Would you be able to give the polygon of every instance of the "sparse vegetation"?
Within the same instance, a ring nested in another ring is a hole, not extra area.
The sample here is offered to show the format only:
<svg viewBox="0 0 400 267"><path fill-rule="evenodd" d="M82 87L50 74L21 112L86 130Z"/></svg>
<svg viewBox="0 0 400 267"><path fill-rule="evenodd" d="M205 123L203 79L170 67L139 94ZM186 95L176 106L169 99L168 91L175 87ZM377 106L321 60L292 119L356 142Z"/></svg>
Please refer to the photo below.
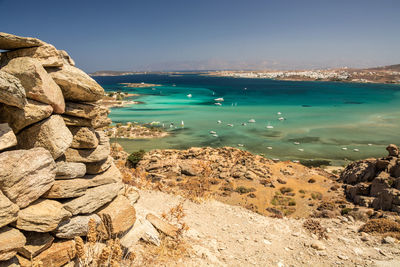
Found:
<svg viewBox="0 0 400 267"><path fill-rule="evenodd" d="M143 156L144 156L145 152L144 150L139 150L139 151L131 153L128 157L128 159L134 168L136 168L136 167L140 160L142 160Z"/></svg>
<svg viewBox="0 0 400 267"><path fill-rule="evenodd" d="M280 192L283 194L285 194L293 191L293 189L289 187L282 187L281 189L280 187Z"/></svg>
<svg viewBox="0 0 400 267"><path fill-rule="evenodd" d="M256 189L254 188L248 188L244 186L240 186L236 188L235 191L236 192L240 194L245 194L256 191Z"/></svg>
<svg viewBox="0 0 400 267"><path fill-rule="evenodd" d="M322 193L318 192L315 192L311 193L311 198L314 200L321 200L323 196Z"/></svg>

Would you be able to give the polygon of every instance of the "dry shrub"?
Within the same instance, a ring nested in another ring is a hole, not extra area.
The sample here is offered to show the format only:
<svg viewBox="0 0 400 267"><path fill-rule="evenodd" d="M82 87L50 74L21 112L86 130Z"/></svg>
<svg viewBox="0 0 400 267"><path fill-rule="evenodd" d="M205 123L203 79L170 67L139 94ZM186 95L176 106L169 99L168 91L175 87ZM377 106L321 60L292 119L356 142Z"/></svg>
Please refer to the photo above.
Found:
<svg viewBox="0 0 400 267"><path fill-rule="evenodd" d="M326 228L322 227L319 221L311 219L307 219L303 224L303 227L311 233L317 235L320 239L325 238L323 239L328 239Z"/></svg>
<svg viewBox="0 0 400 267"><path fill-rule="evenodd" d="M385 218L380 218L376 219L372 219L370 220L362 226L359 230L359 232L374 233L378 233L382 234L387 233L396 233L400 234L400 223L398 223L392 220Z"/></svg>
<svg viewBox="0 0 400 267"><path fill-rule="evenodd" d="M160 232L161 238L161 245L158 247L148 244L146 244L146 251L145 255L142 255L144 261L140 264L145 266L164 265L168 266L172 263L176 263L180 259L188 255L189 245L184 241L183 235L189 228L183 220L185 216L183 207L183 203L179 203L178 205L170 209L168 213L163 213L162 218L171 224L177 227L177 235L174 237L168 236Z"/></svg>

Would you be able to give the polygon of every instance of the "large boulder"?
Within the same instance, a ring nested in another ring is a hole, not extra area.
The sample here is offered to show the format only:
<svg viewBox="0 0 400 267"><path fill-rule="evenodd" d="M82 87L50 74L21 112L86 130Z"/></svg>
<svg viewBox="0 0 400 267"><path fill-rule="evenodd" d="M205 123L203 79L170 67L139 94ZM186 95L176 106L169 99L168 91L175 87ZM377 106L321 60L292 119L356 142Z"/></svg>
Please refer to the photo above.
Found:
<svg viewBox="0 0 400 267"><path fill-rule="evenodd" d="M108 184L88 189L85 194L79 197L65 202L64 205L65 209L71 212L73 215L89 213L93 212L104 205L112 201L118 193L123 187L123 184L119 183L115 183L111 184Z"/></svg>
<svg viewBox="0 0 400 267"><path fill-rule="evenodd" d="M82 215L74 216L66 220L62 221L54 232L55 232L56 237L61 238L73 239L76 236L86 236L88 232L88 226L90 219L93 219L96 223L97 227L101 222L101 218L98 215L94 214L90 214L92 215Z"/></svg>
<svg viewBox="0 0 400 267"><path fill-rule="evenodd" d="M9 126L7 123L0 123L0 151L14 146L17 145L17 139L13 131Z"/></svg>
<svg viewBox="0 0 400 267"><path fill-rule="evenodd" d="M57 166L56 177L55 179L71 179L84 176L86 172L86 167L84 163L80 163L70 162L61 161L56 163Z"/></svg>
<svg viewBox="0 0 400 267"><path fill-rule="evenodd" d="M90 149L95 148L97 147L99 143L98 138L96 134L94 129L86 127L75 127L72 126L68 127L71 132L73 136L73 140L71 146L70 145L71 148L84 149Z"/></svg>
<svg viewBox="0 0 400 267"><path fill-rule="evenodd" d="M47 191L50 189L55 180L54 179L56 172L56 165L49 151L43 148L35 148L28 150L16 150L4 152L0 154L0 189L8 199L17 204L20 208L24 208L37 199Z"/></svg>
<svg viewBox="0 0 400 267"><path fill-rule="evenodd" d="M63 113L65 110L65 102L60 88L42 66L38 60L26 57L20 57L10 60L2 69L2 70L17 77L20 81L25 90L27 97L37 101L51 105L53 108L55 113Z"/></svg>
<svg viewBox="0 0 400 267"><path fill-rule="evenodd" d="M112 234L117 235L125 232L131 228L135 222L136 218L136 213L134 208L126 197L122 195L118 195L114 200L104 207L100 209L97 213L98 215L107 214L110 216L113 228L112 229Z"/></svg>
<svg viewBox="0 0 400 267"><path fill-rule="evenodd" d="M13 203L0 191L0 228L16 220L18 214L19 208L17 205Z"/></svg>
<svg viewBox="0 0 400 267"><path fill-rule="evenodd" d="M41 46L45 44L46 43L38 39L29 37L22 37L2 32L0 32L0 49L5 50L11 50L30 47L34 47Z"/></svg>
<svg viewBox="0 0 400 267"><path fill-rule="evenodd" d="M42 120L49 117L52 113L53 109L50 105L28 99L27 103L22 109L7 105L0 104L0 122L7 122L16 134L21 130L26 127Z"/></svg>
<svg viewBox="0 0 400 267"><path fill-rule="evenodd" d="M18 249L22 248L25 245L26 241L25 237L19 230L12 228L5 226L7 227L0 228L0 261L4 261L10 259L16 255Z"/></svg>
<svg viewBox="0 0 400 267"><path fill-rule="evenodd" d="M12 75L4 71L0 70L0 102L4 103L8 105L14 106L19 108L23 108L26 103L26 95L25 90L21 83L19 79Z"/></svg>
<svg viewBox="0 0 400 267"><path fill-rule="evenodd" d="M47 70L48 72L54 80L60 87L66 100L77 101L84 101L91 102L99 100L103 97L104 93L104 89L94 80L91 77L81 70L75 67L68 65L64 65L62 69L56 68L48 68Z"/></svg>
<svg viewBox="0 0 400 267"><path fill-rule="evenodd" d="M351 184L355 184L361 182L370 182L375 177L376 169L376 160L374 159L372 160L366 160L354 162L348 165L342 173L340 179L345 183Z"/></svg>
<svg viewBox="0 0 400 267"><path fill-rule="evenodd" d="M58 225L63 219L71 217L71 213L67 211L63 208L63 204L57 201L45 199L40 199L33 203L27 207L19 211L18 218L16 222L16 228L27 231L44 232L48 232L52 231L56 229Z"/></svg>
<svg viewBox="0 0 400 267"><path fill-rule="evenodd" d="M24 232L24 234L26 238L26 242L25 246L20 249L18 249L18 253L22 255L28 259L35 257L42 252L51 246L55 238L48 233L30 232Z"/></svg>
<svg viewBox="0 0 400 267"><path fill-rule="evenodd" d="M18 141L18 147L20 148L27 149L35 147L43 147L50 151L54 159L60 157L67 149L71 145L73 137L70 131L65 125L64 121L60 115L54 115L46 119L23 130L17 135Z"/></svg>
<svg viewBox="0 0 400 267"><path fill-rule="evenodd" d="M46 44L41 46L28 48L19 49L3 53L0 61L6 63L0 65L4 65L10 60L14 58L21 57L28 57L37 59L41 63L43 67L62 67L64 60L59 52L54 46L49 44Z"/></svg>

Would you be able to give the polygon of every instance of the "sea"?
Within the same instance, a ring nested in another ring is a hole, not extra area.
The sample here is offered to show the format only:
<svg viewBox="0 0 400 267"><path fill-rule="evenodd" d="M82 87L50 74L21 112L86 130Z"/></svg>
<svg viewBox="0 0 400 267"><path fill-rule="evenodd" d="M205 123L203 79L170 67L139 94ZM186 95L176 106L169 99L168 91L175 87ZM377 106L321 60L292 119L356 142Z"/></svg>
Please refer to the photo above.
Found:
<svg viewBox="0 0 400 267"><path fill-rule="evenodd" d="M391 143L400 144L400 85L390 84L371 84L313 81L281 81L269 79L218 77L207 76L203 73L185 73L181 74L140 74L120 76L104 76L92 77L108 91L120 91L139 95L130 98L141 103L111 109L110 117L114 123L138 122L143 124L150 123L169 132L169 136L157 139L117 139L127 152L132 152L142 149L146 151L154 149L186 149L192 147L220 147L227 146L240 148L273 159L298 161L311 166L327 165L340 166L345 165L350 161L371 157L379 157L387 155L386 146ZM125 87L122 83L143 83L160 84L156 87L136 88Z"/></svg>

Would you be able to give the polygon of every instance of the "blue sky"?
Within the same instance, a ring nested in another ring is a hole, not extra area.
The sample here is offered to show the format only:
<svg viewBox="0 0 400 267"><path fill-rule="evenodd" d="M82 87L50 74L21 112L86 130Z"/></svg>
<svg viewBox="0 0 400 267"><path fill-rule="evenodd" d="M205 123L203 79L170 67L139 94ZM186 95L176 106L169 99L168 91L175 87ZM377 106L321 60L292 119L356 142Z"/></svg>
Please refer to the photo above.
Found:
<svg viewBox="0 0 400 267"><path fill-rule="evenodd" d="M0 31L26 36L36 37L68 51L75 60L78 66L89 72L101 70L169 70L218 69L289 69L346 66L362 67L400 63L400 0L394 0L197 0L144 0L140 1L98 0L61 1L27 0L0 0Z"/></svg>

